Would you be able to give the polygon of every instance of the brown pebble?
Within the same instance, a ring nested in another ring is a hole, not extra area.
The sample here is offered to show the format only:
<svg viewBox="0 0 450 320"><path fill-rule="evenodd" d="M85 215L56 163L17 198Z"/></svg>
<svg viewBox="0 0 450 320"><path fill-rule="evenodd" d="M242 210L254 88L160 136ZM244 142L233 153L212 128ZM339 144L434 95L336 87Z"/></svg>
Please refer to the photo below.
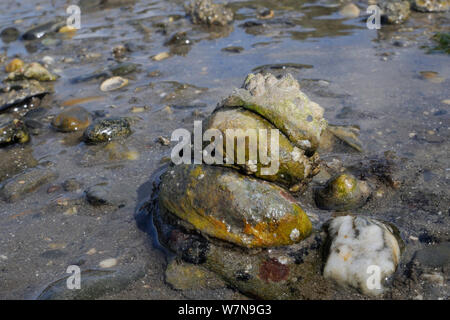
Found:
<svg viewBox="0 0 450 320"><path fill-rule="evenodd" d="M47 193L50 193L48 194L52 193L57 192L61 190L61 187L58 185L53 185L49 187L47 191Z"/></svg>

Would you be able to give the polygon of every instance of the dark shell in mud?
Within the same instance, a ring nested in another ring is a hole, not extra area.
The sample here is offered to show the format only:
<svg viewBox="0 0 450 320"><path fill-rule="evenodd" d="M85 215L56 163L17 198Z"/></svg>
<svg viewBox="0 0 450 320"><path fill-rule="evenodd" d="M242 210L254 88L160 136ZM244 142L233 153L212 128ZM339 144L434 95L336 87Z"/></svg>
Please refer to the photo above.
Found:
<svg viewBox="0 0 450 320"><path fill-rule="evenodd" d="M353 175L345 173L346 174L341 174L331 178L324 187L316 189L315 196L315 200L318 207L322 209L340 211L344 211L358 208L364 205L371 193L370 187L367 182L356 179Z"/></svg>
<svg viewBox="0 0 450 320"><path fill-rule="evenodd" d="M266 120L253 112L240 108L223 108L215 111L209 118L206 129L217 129L222 133L223 141L222 159L233 160L233 164L228 164L224 161L225 165L229 165L233 167L241 169L248 174L252 174L257 177L266 180L279 183L288 187L301 183L307 184L318 170L318 154L308 157L303 150L296 147L281 133L277 131L278 135L278 148L272 149L271 134L276 128ZM240 141L245 143L245 155L243 155L243 161L239 161L238 150L236 141ZM253 141L255 148L257 159L249 160L250 141ZM229 139L234 145L234 154L227 154L227 143ZM262 145L261 141L265 138L266 144L265 150L261 150ZM248 138L252 131L254 134L254 140ZM261 156L267 157L267 161L263 161ZM271 167L275 172L269 172ZM252 130L249 134L248 129Z"/></svg>
<svg viewBox="0 0 450 320"><path fill-rule="evenodd" d="M161 205L184 222L186 228L195 230L207 236L223 240L246 248L283 246L299 242L311 233L312 226L308 217L292 196L285 190L273 184L242 175L231 169L213 166L191 165L179 165L169 169L162 177L159 200Z"/></svg>
<svg viewBox="0 0 450 320"><path fill-rule="evenodd" d="M85 131L83 135L83 138L86 143L93 144L107 142L117 139L121 137L127 137L132 133L129 121L121 118L115 119L107 119L98 121L90 125Z"/></svg>

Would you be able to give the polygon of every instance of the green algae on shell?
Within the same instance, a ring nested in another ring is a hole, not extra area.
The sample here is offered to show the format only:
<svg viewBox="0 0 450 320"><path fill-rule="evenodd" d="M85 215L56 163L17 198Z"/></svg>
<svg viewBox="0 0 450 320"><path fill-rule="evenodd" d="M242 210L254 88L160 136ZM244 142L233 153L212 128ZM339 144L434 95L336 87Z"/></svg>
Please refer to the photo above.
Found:
<svg viewBox="0 0 450 320"><path fill-rule="evenodd" d="M295 80L291 74L286 74L280 80L271 74L259 74L249 74L245 80L242 88L235 90L233 94L223 101L222 105L227 107L234 106L239 106L254 112L262 116L287 136L288 139L296 146L308 152L312 152L316 150L319 144L321 135L327 126L327 122L323 117L324 110L316 103L311 101L300 89L299 83Z"/></svg>
<svg viewBox="0 0 450 320"><path fill-rule="evenodd" d="M317 189L315 193L315 200L318 207L322 209L340 211L344 211L359 208L365 204L371 192L367 182L356 179L353 175L346 173L335 176L329 179L324 187Z"/></svg>
<svg viewBox="0 0 450 320"><path fill-rule="evenodd" d="M310 180L318 171L318 156L316 153L310 157L306 156L304 150L300 149L292 144L283 134L278 132L278 146L277 150L272 150L271 136L272 130L276 129L272 124L260 116L248 110L240 108L223 108L215 111L208 119L206 129L217 129L222 133L223 139L222 158L228 160L234 160L230 166L242 169L248 174L252 174L259 178L274 182L290 187L300 183L307 184ZM236 146L235 140L245 142L245 155L239 155ZM235 145L233 149L234 155L227 154L227 139L232 140ZM253 141L256 150L256 159L250 160L250 141ZM266 143L266 150L261 150L262 143L261 131ZM277 169L275 173L267 173L269 166ZM249 139L250 134L254 134L255 139ZM238 161L241 156L245 157L244 161ZM273 153L276 153L276 158L272 159ZM268 158L263 162L262 157ZM254 130L249 132L247 128ZM278 158L278 164L274 163ZM220 148L216 151L220 152Z"/></svg>
<svg viewBox="0 0 450 320"><path fill-rule="evenodd" d="M107 142L117 139L121 137L127 137L132 133L129 121L124 118L115 118L113 119L106 119L97 121L89 126L84 132L83 138L86 143L93 144Z"/></svg>
<svg viewBox="0 0 450 320"><path fill-rule="evenodd" d="M161 206L176 216L188 226L207 236L233 243L240 246L249 248L260 247L274 247L292 244L300 241L311 233L312 227L309 218L292 196L288 192L274 184L242 175L232 169L216 166L188 165L179 165L169 169L162 177L159 199Z"/></svg>

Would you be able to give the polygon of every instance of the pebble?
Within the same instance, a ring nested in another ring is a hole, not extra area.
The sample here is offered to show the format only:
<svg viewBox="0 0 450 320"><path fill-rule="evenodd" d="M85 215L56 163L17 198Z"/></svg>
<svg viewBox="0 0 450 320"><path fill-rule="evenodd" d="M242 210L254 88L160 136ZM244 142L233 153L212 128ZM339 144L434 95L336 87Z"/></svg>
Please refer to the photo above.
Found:
<svg viewBox="0 0 450 320"><path fill-rule="evenodd" d="M213 289L221 288L225 286L225 284L220 278L210 271L200 266L199 266L174 260L169 263L165 272L165 281L175 289L179 290L206 289L204 288Z"/></svg>
<svg viewBox="0 0 450 320"><path fill-rule="evenodd" d="M261 19L270 19L274 17L274 12L273 10L265 9L261 11L258 14L258 18Z"/></svg>
<svg viewBox="0 0 450 320"><path fill-rule="evenodd" d="M170 140L168 138L161 136L160 135L157 139L157 140L161 145L166 146L170 145Z"/></svg>
<svg viewBox="0 0 450 320"><path fill-rule="evenodd" d="M360 13L360 9L354 4L353 3L349 3L342 8L340 9L339 13L343 16L347 18L354 18L358 17Z"/></svg>
<svg viewBox="0 0 450 320"><path fill-rule="evenodd" d="M331 241L328 256L324 267L323 274L325 278L333 279L342 285L346 285L354 287L369 295L378 295L384 292L384 284L382 280L388 277L394 273L400 261L400 244L392 231L392 227L374 219L347 215L332 219L329 223L327 232ZM379 267L381 283L372 283L370 277L375 271L369 271L371 266ZM368 284L373 284L373 287Z"/></svg>
<svg viewBox="0 0 450 320"><path fill-rule="evenodd" d="M73 179L69 179L63 182L62 186L63 186L64 191L69 192L74 192L80 190L82 186L80 182L79 182L75 179L71 178Z"/></svg>
<svg viewBox="0 0 450 320"><path fill-rule="evenodd" d="M16 119L12 119L14 120L4 122L0 122L0 147L5 146L11 144L18 143L23 144L29 142L30 138L28 131L23 121Z"/></svg>
<svg viewBox="0 0 450 320"><path fill-rule="evenodd" d="M113 191L111 187L107 185L102 184L98 185L92 186L85 190L86 199L91 205L96 206L108 205L115 206L122 206L126 204L126 200L122 199L120 194L117 193L117 190Z"/></svg>
<svg viewBox="0 0 450 320"><path fill-rule="evenodd" d="M371 193L370 187L366 181L359 180L351 174L343 173L329 179L323 188L318 188L315 193L315 200L318 207L322 209L341 211L353 210L362 206L367 202L367 200Z"/></svg>
<svg viewBox="0 0 450 320"><path fill-rule="evenodd" d="M168 114L173 114L173 111L171 107L170 106L166 106L161 110L164 112Z"/></svg>
<svg viewBox="0 0 450 320"><path fill-rule="evenodd" d="M102 260L99 264L100 267L103 268L110 268L116 266L118 262L117 259L113 258L107 258L109 259Z"/></svg>
<svg viewBox="0 0 450 320"><path fill-rule="evenodd" d="M88 111L82 107L76 106L78 107L73 107L63 111L54 118L52 122L53 127L60 131L65 132L71 132L80 131L88 127L91 123L91 117Z"/></svg>
<svg viewBox="0 0 450 320"><path fill-rule="evenodd" d="M102 82L102 84L100 86L101 91L107 92L108 91L118 90L119 89L125 87L128 83L128 79L120 77L121 76L114 76Z"/></svg>
<svg viewBox="0 0 450 320"><path fill-rule="evenodd" d="M21 68L14 71L8 74L6 80L10 81L14 81L26 79L34 79L40 81L55 81L57 78L57 76L52 74L45 68L41 64L34 62L35 63L26 64Z"/></svg>
<svg viewBox="0 0 450 320"><path fill-rule="evenodd" d="M61 190L61 187L58 185L54 185L50 186L47 190L47 193L50 193L48 194L52 193L57 192Z"/></svg>
<svg viewBox="0 0 450 320"><path fill-rule="evenodd" d="M12 72L19 70L24 67L24 62L21 60L17 58L16 58L12 60L5 66L5 71L9 73Z"/></svg>
<svg viewBox="0 0 450 320"><path fill-rule="evenodd" d="M130 74L139 70L139 65L134 63L121 63L109 69L111 70L112 75L117 76L124 76Z"/></svg>
<svg viewBox="0 0 450 320"><path fill-rule="evenodd" d="M209 0L196 0L192 1L185 6L186 13L190 16L191 20L194 24L201 24L221 26L225 26L231 23L234 18L234 14L232 10L228 8L221 4L216 4Z"/></svg>
<svg viewBox="0 0 450 320"><path fill-rule="evenodd" d="M438 84L439 83L441 83L446 79L442 77L438 77L438 76L439 73L434 71L421 71L420 74L422 78L430 82Z"/></svg>
<svg viewBox="0 0 450 320"><path fill-rule="evenodd" d="M244 48L240 46L229 46L227 47L223 48L220 50L224 52L235 53L240 53L245 50L244 49Z"/></svg>
<svg viewBox="0 0 450 320"><path fill-rule="evenodd" d="M61 33L74 33L78 30L74 27L66 25L61 28L60 28L58 32Z"/></svg>
<svg viewBox="0 0 450 320"><path fill-rule="evenodd" d="M141 113L146 111L149 110L149 107L146 106L142 107L133 106L130 111L133 113Z"/></svg>
<svg viewBox="0 0 450 320"><path fill-rule="evenodd" d="M42 62L48 65L50 65L54 63L55 61L53 57L49 56L45 56L42 58Z"/></svg>
<svg viewBox="0 0 450 320"><path fill-rule="evenodd" d="M12 42L18 39L20 33L18 29L14 27L7 27L0 32L0 36L3 42L6 43Z"/></svg>
<svg viewBox="0 0 450 320"><path fill-rule="evenodd" d="M87 143L94 144L112 141L121 137L126 137L132 133L129 121L123 118L114 118L112 119L108 119L100 120L90 125L85 131L83 135L84 141Z"/></svg>
<svg viewBox="0 0 450 320"><path fill-rule="evenodd" d="M39 162L33 157L31 148L15 148L11 150L0 152L0 182L22 172L26 169L36 167Z"/></svg>
<svg viewBox="0 0 450 320"><path fill-rule="evenodd" d="M162 52L152 57L153 60L156 61L161 61L170 57L170 54L167 52Z"/></svg>
<svg viewBox="0 0 450 320"><path fill-rule="evenodd" d="M10 202L14 202L22 198L27 194L38 190L41 186L46 184L56 179L58 176L57 172L47 168L33 168L9 180L5 183L0 191L0 198L6 201Z"/></svg>

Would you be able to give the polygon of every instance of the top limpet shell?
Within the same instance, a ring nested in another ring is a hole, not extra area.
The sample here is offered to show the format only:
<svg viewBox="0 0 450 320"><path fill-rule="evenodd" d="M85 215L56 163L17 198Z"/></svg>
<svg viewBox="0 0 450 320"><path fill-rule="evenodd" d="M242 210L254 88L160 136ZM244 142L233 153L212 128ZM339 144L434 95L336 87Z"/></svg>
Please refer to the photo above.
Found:
<svg viewBox="0 0 450 320"><path fill-rule="evenodd" d="M239 106L254 112L260 115L266 119L287 136L290 141L299 148L311 153L315 151L319 145L320 141L320 136L327 126L327 122L323 117L324 109L314 102L309 99L300 89L299 83L295 80L291 74L286 74L280 80L271 74L249 74L244 82L242 88L235 90L233 94L222 102L222 106L228 107L233 106Z"/></svg>

